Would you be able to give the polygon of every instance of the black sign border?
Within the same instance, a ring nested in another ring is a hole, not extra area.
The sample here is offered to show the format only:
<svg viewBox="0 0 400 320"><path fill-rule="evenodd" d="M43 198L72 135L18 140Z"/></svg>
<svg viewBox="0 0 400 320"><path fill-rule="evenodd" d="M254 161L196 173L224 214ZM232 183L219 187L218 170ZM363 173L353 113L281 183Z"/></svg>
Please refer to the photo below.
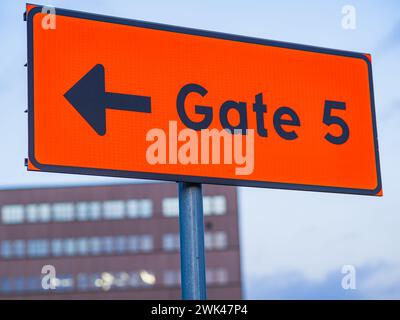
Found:
<svg viewBox="0 0 400 320"><path fill-rule="evenodd" d="M27 40L28 62L28 159L37 170L48 172L90 175L132 178L170 181L228 185L307 191L311 191L365 195L377 195L382 189L375 108L371 62L366 55L362 53L325 48L244 36L169 25L102 15L70 10L55 8L56 15L60 15L77 18L97 21L166 31L226 40L271 46L304 51L358 58L366 62L368 69L372 116L377 177L377 186L373 189L362 189L300 184L284 183L222 178L154 173L104 169L65 166L42 164L35 159L34 146L34 93L33 19L36 14L41 12L47 6L32 5L36 7L30 9L27 15Z"/></svg>

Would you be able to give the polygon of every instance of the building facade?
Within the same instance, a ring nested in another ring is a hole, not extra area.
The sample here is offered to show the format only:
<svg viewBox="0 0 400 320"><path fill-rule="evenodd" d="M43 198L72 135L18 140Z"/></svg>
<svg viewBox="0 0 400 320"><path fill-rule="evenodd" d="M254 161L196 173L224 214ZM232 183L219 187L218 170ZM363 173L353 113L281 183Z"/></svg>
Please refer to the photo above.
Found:
<svg viewBox="0 0 400 320"><path fill-rule="evenodd" d="M181 294L180 287L180 269L177 185L173 183L145 183L141 184L128 184L5 190L0 190L0 299L179 299ZM204 185L203 190L203 201L205 220L206 271L209 299L241 299L241 278L236 187Z"/></svg>

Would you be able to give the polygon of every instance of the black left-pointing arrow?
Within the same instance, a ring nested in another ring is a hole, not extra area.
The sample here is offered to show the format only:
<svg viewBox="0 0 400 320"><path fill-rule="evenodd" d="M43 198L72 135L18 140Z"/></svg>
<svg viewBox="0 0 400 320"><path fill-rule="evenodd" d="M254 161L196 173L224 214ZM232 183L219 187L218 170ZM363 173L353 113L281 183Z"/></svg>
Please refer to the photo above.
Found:
<svg viewBox="0 0 400 320"><path fill-rule="evenodd" d="M99 135L104 135L106 132L106 108L120 110L142 112L147 113L151 113L151 97L107 92L105 90L105 74L103 65L97 64L85 75L69 90L63 95L69 102Z"/></svg>

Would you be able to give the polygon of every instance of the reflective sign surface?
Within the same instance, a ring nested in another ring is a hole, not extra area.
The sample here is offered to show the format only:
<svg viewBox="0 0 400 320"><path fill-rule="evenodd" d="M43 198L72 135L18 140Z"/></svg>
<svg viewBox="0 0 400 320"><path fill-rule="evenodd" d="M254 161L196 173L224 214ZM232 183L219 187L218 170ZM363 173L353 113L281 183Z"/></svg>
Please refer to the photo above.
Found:
<svg viewBox="0 0 400 320"><path fill-rule="evenodd" d="M33 170L223 184L376 195L381 195L381 187L370 55L333 50L116 18L58 9L55 13L55 28L43 28L43 20L48 16L41 8L29 5L27 14L28 36L29 110L29 169Z"/></svg>

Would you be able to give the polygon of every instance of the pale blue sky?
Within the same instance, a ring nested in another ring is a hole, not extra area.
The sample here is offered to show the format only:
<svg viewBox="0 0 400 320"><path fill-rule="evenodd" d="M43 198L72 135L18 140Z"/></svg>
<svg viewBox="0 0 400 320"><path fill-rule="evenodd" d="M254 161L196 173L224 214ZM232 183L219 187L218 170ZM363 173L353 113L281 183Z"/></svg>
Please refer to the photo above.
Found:
<svg viewBox="0 0 400 320"><path fill-rule="evenodd" d="M400 62L400 2L395 0L377 1L328 1L296 0L264 1L245 0L193 1L186 0L106 1L49 0L43 3L65 8L204 29L340 49L372 53L372 58L384 194L382 198L249 188L240 188L242 259L246 298L400 298L400 212L399 208L400 152L400 93L399 86ZM25 24L22 19L25 0L3 0L0 12L0 36L2 40L0 66L0 151L0 188L17 187L22 185L65 184L128 181L123 180L67 175L27 172L22 164L27 152L27 121L25 113L27 99L26 78L26 39ZM357 290L349 292L341 289L341 267L348 264L355 265L357 272ZM356 8L357 27L354 31L341 28L342 5L351 4Z"/></svg>

